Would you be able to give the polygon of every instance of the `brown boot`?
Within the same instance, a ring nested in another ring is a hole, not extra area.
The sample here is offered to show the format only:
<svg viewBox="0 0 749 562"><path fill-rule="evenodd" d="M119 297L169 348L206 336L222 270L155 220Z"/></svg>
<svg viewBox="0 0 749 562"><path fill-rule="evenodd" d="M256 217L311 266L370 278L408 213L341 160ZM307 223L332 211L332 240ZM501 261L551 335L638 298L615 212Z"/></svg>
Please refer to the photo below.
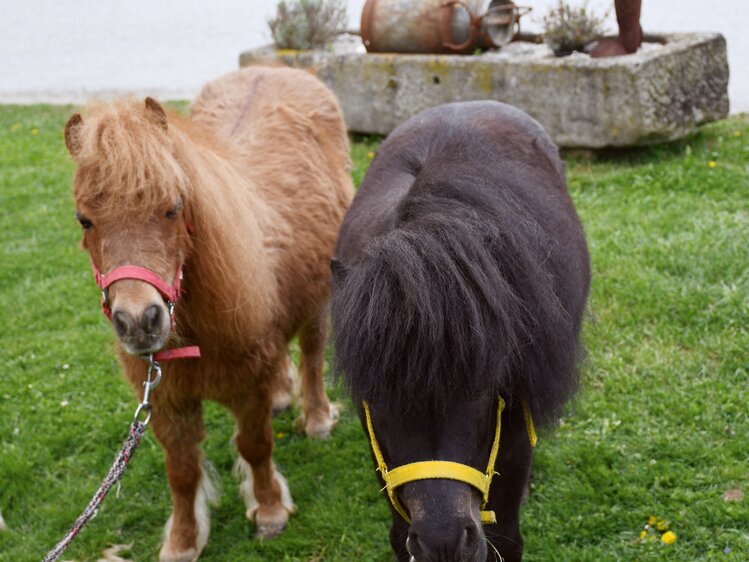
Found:
<svg viewBox="0 0 749 562"><path fill-rule="evenodd" d="M600 39L595 49L591 52L591 56L595 58L614 56L619 56L636 52L642 42L643 34L640 24L641 6L641 0L615 0L615 7L619 31L619 35L617 39Z"/></svg>

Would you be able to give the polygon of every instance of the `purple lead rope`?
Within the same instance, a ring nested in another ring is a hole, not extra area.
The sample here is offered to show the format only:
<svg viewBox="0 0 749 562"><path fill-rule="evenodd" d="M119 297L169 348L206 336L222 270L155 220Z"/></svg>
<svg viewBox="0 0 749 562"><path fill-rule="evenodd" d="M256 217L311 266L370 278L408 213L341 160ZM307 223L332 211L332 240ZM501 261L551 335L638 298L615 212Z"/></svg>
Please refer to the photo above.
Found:
<svg viewBox="0 0 749 562"><path fill-rule="evenodd" d="M69 546L85 525L96 515L98 508L113 485L120 480L135 451L139 445L147 428L147 424L136 419L131 423L129 434L108 473L88 505L75 522L67 534L46 556L42 562L54 562Z"/></svg>

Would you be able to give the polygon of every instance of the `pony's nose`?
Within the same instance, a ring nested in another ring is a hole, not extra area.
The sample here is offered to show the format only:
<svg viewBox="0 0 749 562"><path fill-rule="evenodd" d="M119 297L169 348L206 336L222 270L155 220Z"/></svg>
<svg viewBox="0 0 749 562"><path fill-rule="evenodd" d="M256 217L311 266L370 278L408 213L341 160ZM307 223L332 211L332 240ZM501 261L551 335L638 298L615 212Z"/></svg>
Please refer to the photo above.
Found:
<svg viewBox="0 0 749 562"><path fill-rule="evenodd" d="M153 333L161 324L161 309L158 305L154 304L144 310L139 323L142 330L147 334Z"/></svg>
<svg viewBox="0 0 749 562"><path fill-rule="evenodd" d="M135 328L136 324L132 316L124 310L116 310L112 316L112 321L117 335L121 338L132 334Z"/></svg>
<svg viewBox="0 0 749 562"><path fill-rule="evenodd" d="M442 526L412 525L409 530L407 546L408 550L415 560L419 562L475 562L480 546L480 533L475 523L471 519L467 518L458 521L447 530Z"/></svg>

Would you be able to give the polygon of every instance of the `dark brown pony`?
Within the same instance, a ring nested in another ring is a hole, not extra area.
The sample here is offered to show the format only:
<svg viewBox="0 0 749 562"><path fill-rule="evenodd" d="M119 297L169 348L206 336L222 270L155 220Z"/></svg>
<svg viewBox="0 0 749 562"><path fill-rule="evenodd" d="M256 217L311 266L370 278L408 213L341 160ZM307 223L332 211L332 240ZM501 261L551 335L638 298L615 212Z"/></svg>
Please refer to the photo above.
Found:
<svg viewBox="0 0 749 562"><path fill-rule="evenodd" d="M421 113L396 129L381 146L342 225L332 266L334 279L331 303L337 372L341 373L356 403L370 405L373 429L388 469L430 461L461 464L487 475L501 397L507 405L501 416L499 451L485 511L495 512L497 523L481 526L482 496L474 485L442 476L409 482L394 488L400 511L391 505L393 520L389 538L399 560L446 561L520 560L524 546L519 527L519 507L531 471L532 453L523 402L538 425L553 421L575 389L578 338L590 281L589 258L582 227L567 192L563 166L555 146L537 122L515 108L495 102L474 102L444 105Z"/></svg>
<svg viewBox="0 0 749 562"><path fill-rule="evenodd" d="M239 464L251 478L241 486L247 501L247 517L255 522L257 536L270 537L281 531L294 507L286 483L272 463L271 397L288 395L287 342L297 334L301 350L302 408L307 435L328 436L336 417L324 391L322 376L326 305L329 291L329 261L340 222L352 196L347 133L336 99L315 77L298 70L258 68L236 71L208 84L194 103L189 121L175 116L149 98L145 103L123 102L91 106L83 117L74 114L65 128L65 142L77 165L73 189L85 248L103 276L121 266L140 266L170 282L184 263L183 296L176 304L173 326L163 296L151 285L138 279L122 279L108 287L108 299L124 373L140 397L147 368L139 355L182 345L199 345L203 357L165 362L163 380L153 395L152 428L164 449L173 505L160 560L185 561L197 559L208 540L208 485L199 444L205 435L200 404L205 398L225 405L236 417Z"/></svg>

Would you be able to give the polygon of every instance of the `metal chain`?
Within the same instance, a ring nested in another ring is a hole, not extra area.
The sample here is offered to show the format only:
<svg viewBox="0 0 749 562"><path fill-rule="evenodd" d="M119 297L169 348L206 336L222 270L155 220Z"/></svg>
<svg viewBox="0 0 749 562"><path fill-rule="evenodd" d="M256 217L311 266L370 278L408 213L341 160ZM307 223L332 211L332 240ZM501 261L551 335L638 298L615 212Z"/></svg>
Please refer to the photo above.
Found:
<svg viewBox="0 0 749 562"><path fill-rule="evenodd" d="M133 421L130 427L129 434L108 473L89 503L65 536L45 557L42 562L55 562L69 546L82 529L91 519L97 515L98 509L109 491L122 477L134 453L141 441L151 417L152 407L149 400L150 394L160 383L162 374L159 362L150 355L143 358L149 362L147 379L144 383L144 394L143 399L136 408ZM142 412L146 413L146 417L142 422L139 418Z"/></svg>

